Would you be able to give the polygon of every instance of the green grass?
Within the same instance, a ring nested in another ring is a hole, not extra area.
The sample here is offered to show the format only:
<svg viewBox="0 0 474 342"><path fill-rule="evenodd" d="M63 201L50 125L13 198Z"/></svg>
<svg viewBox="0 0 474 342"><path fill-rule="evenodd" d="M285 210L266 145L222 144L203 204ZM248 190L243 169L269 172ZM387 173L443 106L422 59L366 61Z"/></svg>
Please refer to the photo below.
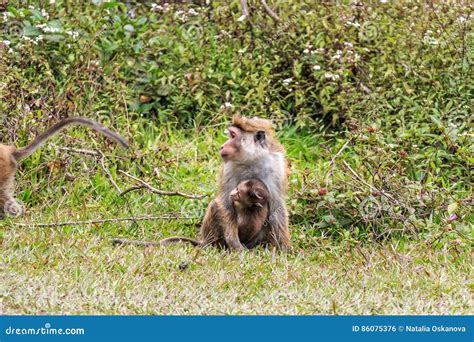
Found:
<svg viewBox="0 0 474 342"><path fill-rule="evenodd" d="M212 2L211 6L173 5L166 10L153 11L149 4L133 4L137 17L132 18L123 4L114 2L98 5L87 2L66 5L60 0L46 7L48 16L10 0L7 16L0 16L0 142L22 146L61 117L75 114L90 117L116 130L132 143L129 151L120 150L101 137L82 129L71 129L52 140L22 164L17 174L17 195L27 208L25 216L0 220L1 267L0 312L7 314L394 314L472 314L472 251L474 232L472 165L474 84L472 74L474 8L470 4L366 2L359 6L298 1L271 1L283 21L274 23L251 1L252 19L240 24L238 2ZM288 202L293 249L286 255L258 248L238 255L212 249L197 250L183 244L162 248L113 247L108 240L116 237L155 240L172 235L196 236L208 202L215 196L220 165L219 147L225 140L224 130L232 114L269 117L277 124L279 138L286 149L291 168ZM104 165L122 191L137 183L119 171L125 171L162 190L207 195L199 200L160 196L139 189L120 197L96 155L78 152L79 148L105 153ZM171 215L175 218L58 226L39 226L61 222ZM192 8L201 14L182 18ZM45 25L58 29L53 33L43 32ZM326 78L326 72L339 78Z"/></svg>
<svg viewBox="0 0 474 342"><path fill-rule="evenodd" d="M261 250L232 254L211 249L199 251L186 246L144 249L133 247L116 248L111 246L102 230L109 230L106 225L93 228L68 229L48 228L8 229L3 243L10 247L2 249L5 271L1 285L1 297L2 313L9 314L303 314L472 314L472 278L469 251L454 245L448 246L443 250L435 250L424 242L408 244L401 251L396 244L357 246L324 239L311 239L311 246L305 248L296 247L292 253L282 254Z"/></svg>

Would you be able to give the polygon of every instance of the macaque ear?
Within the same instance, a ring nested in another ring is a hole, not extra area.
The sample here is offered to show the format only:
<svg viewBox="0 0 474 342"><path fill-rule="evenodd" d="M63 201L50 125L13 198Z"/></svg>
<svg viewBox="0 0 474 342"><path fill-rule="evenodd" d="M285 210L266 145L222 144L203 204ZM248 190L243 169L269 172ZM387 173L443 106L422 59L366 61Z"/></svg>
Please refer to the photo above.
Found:
<svg viewBox="0 0 474 342"><path fill-rule="evenodd" d="M254 137L254 140L257 142L263 142L265 139L265 132L263 131L257 131Z"/></svg>
<svg viewBox="0 0 474 342"><path fill-rule="evenodd" d="M263 199L263 198L258 191L254 191L252 194L254 198L256 198L260 200Z"/></svg>

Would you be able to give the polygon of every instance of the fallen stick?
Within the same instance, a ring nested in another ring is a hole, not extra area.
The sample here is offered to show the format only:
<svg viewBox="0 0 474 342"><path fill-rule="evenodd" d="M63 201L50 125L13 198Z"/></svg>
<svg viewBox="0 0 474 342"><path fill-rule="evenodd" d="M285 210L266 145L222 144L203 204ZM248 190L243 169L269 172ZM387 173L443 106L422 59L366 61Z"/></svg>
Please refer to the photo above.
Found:
<svg viewBox="0 0 474 342"><path fill-rule="evenodd" d="M115 222L138 221L154 220L185 219L195 219L199 217L193 216L188 216L168 215L160 216L150 216L130 217L122 218L104 219L100 219L81 221L73 221L50 223L15 223L14 226L25 227L56 227L69 226L88 225L106 223Z"/></svg>
<svg viewBox="0 0 474 342"><path fill-rule="evenodd" d="M165 191L157 189L152 186L144 181L124 171L120 170L118 171L120 172L128 177L129 177L140 183L143 186L134 186L128 189L127 189L120 193L120 196L122 196L128 192L144 188L151 192L159 195L170 196L181 196L190 199L200 199L206 196L207 195L196 195L188 194L177 191Z"/></svg>

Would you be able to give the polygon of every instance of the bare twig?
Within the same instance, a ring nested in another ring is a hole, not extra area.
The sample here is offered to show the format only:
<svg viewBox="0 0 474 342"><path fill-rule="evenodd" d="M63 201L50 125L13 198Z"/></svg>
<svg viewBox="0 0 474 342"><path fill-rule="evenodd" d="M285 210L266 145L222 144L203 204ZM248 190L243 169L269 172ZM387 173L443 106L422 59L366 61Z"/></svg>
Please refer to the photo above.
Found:
<svg viewBox="0 0 474 342"><path fill-rule="evenodd" d="M344 144L339 150L332 158L329 166L325 176L325 184L326 188L328 187L329 179L330 175L331 175L333 170L333 166L336 160L352 140L353 139L348 139Z"/></svg>
<svg viewBox="0 0 474 342"><path fill-rule="evenodd" d="M123 196L129 192L131 192L137 190L147 188L143 185L138 185L140 186L134 186L126 189L119 194L119 196Z"/></svg>
<svg viewBox="0 0 474 342"><path fill-rule="evenodd" d="M261 0L261 2L264 8L268 14L270 16L276 21L280 21L280 19L278 15L270 8L266 2L266 0Z"/></svg>
<svg viewBox="0 0 474 342"><path fill-rule="evenodd" d="M98 149L98 153L100 156L100 163L101 167L106 174L110 181L114 186L117 190L120 195L122 192L122 191L118 185L117 185L108 169L105 165L104 160L104 154L99 150Z"/></svg>
<svg viewBox="0 0 474 342"><path fill-rule="evenodd" d="M144 181L124 171L120 170L118 171L120 172L128 177L129 177L140 183L143 187L139 187L135 186L131 188L125 190L120 194L122 195L131 191L136 190L141 188L145 188L149 191L156 194L160 195L169 196L180 196L191 199L200 199L206 196L204 195L197 195L187 194L177 191L165 191L157 189L152 186Z"/></svg>
<svg viewBox="0 0 474 342"><path fill-rule="evenodd" d="M122 245L133 245L138 246L149 247L153 246L155 247L160 246L160 243L155 241L148 241L136 240L120 239L118 238L114 238L110 240L113 244Z"/></svg>
<svg viewBox="0 0 474 342"><path fill-rule="evenodd" d="M362 177L355 172L347 162L343 160L343 163L350 172L362 183L368 187L373 191L377 192L389 199L398 205L400 204L398 200L388 193L385 192L366 182Z"/></svg>
<svg viewBox="0 0 474 342"><path fill-rule="evenodd" d="M139 221L156 220L184 219L196 219L199 217L193 216L179 216L177 213L172 215L151 216L131 217L122 218L104 219L100 219L81 221L55 222L57 223L15 223L15 226L24 227L58 227L67 226L90 225L113 222Z"/></svg>
<svg viewBox="0 0 474 342"><path fill-rule="evenodd" d="M247 0L240 0L240 2L242 9L242 16L238 18L238 21L245 21L249 16L249 12L247 2Z"/></svg>
<svg viewBox="0 0 474 342"><path fill-rule="evenodd" d="M76 153L87 155L95 156L99 156L100 154L96 151L84 149L78 149L66 147L59 147L59 150ZM117 155L107 154L103 154L108 158L112 158L125 160L126 158Z"/></svg>
<svg viewBox="0 0 474 342"><path fill-rule="evenodd" d="M242 14L238 19L239 22L245 21L250 15L247 3L247 0L240 0L240 2L242 10ZM266 2L266 0L261 0L261 3L268 15L274 19L276 21L280 21L280 19L278 15L270 8Z"/></svg>
<svg viewBox="0 0 474 342"><path fill-rule="evenodd" d="M66 147L61 147L58 149L70 152L78 153L83 154L93 155L96 156L100 154L96 151L89 150L83 149L77 149Z"/></svg>

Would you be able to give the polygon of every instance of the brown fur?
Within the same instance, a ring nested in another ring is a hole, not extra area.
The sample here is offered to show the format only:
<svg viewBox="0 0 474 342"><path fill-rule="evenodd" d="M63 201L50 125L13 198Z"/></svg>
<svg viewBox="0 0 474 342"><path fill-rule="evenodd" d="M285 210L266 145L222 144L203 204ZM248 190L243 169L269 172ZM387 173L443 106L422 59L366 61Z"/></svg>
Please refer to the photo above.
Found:
<svg viewBox="0 0 474 342"><path fill-rule="evenodd" d="M124 147L128 147L128 143L124 139L114 132L89 119L80 117L70 117L62 120L43 133L39 135L29 144L25 147L16 149L15 147L0 144L0 213L6 213L15 216L22 214L22 208L14 197L14 183L16 170L18 166L19 161L27 157L37 150L44 142L54 135L70 125L81 125L86 126L110 138Z"/></svg>
<svg viewBox="0 0 474 342"><path fill-rule="evenodd" d="M223 209L223 215L231 227L226 229L228 233L225 237L227 243L231 248L239 250L244 247L240 242L236 234L237 229L235 219L235 210L229 198L230 192L243 180L254 178L260 179L266 186L269 192L269 212L266 229L260 232L265 235L262 239L268 240L270 244L280 249L286 250L290 249L290 234L288 226L288 216L285 202L288 185L288 167L283 146L277 141L271 121L258 118L246 118L235 116L232 125L229 129L229 140L225 142L221 149L221 155L224 161L219 182L219 193L216 200Z"/></svg>
<svg viewBox="0 0 474 342"><path fill-rule="evenodd" d="M288 224L288 215L285 202L288 185L288 167L283 146L276 139L271 121L258 118L246 118L234 115L232 124L229 128L229 139L222 145L220 153L224 161L219 181L218 195L209 205L202 224L199 241L181 237L173 237L162 240L159 244L164 245L175 242L182 241L189 242L197 246L214 245L228 248L232 250L242 250L246 248L251 248L258 244L268 244L283 250L288 250L291 246ZM252 179L258 179L266 189L266 215L265 223L256 228L258 220L247 219L249 224L244 224L238 220L243 218L245 223L247 217L238 210L230 194L243 182ZM256 238L249 238L254 232Z"/></svg>
<svg viewBox="0 0 474 342"><path fill-rule="evenodd" d="M265 239L265 235L260 232L266 228L265 222L268 216L268 191L263 183L257 179L242 181L232 194L232 201L236 210L236 217L228 217L224 208L215 199L210 203L201 227L200 236L199 240L195 240L187 237L170 237L157 242L149 242L133 240L127 240L117 239L111 240L117 244L130 244L142 246L163 246L178 242L187 242L199 247L213 246L224 248L236 249L239 246L229 245L229 235L235 236L246 248L252 248L260 244L270 243ZM237 231L228 232L229 228L235 228ZM235 221L235 225L228 223Z"/></svg>

